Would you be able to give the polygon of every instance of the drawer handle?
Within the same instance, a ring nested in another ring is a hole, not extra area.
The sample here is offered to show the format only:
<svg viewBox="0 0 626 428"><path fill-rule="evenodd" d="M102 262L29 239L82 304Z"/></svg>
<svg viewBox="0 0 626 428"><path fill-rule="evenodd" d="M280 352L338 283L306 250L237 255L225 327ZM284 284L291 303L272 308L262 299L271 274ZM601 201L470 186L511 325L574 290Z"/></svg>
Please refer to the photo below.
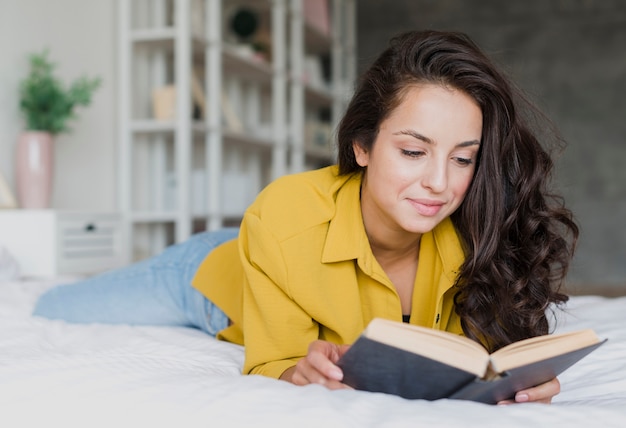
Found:
<svg viewBox="0 0 626 428"><path fill-rule="evenodd" d="M94 232L96 230L96 226L94 224L90 223L85 226L85 231L88 232Z"/></svg>

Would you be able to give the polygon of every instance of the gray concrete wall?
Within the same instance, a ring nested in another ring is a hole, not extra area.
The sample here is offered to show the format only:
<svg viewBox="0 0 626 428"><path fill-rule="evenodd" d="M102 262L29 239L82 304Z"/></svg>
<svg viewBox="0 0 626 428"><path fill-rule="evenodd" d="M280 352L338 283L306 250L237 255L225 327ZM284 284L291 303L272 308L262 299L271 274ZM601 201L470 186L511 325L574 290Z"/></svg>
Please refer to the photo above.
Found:
<svg viewBox="0 0 626 428"><path fill-rule="evenodd" d="M493 0L358 0L358 58L361 71L385 47L388 39L397 32L412 29L456 30L466 32L505 69L556 124L569 146L557 161L556 184L575 214L582 231L579 247L568 279L573 292L590 286L599 293L626 294L626 0L528 0L516 2Z"/></svg>

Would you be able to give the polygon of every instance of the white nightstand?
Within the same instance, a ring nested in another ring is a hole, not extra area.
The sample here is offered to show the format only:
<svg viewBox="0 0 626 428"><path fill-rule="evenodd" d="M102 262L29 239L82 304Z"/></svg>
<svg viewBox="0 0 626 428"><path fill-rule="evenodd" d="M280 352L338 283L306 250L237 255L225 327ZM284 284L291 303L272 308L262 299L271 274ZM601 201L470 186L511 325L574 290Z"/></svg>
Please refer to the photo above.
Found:
<svg viewBox="0 0 626 428"><path fill-rule="evenodd" d="M124 263L122 254L121 219L120 214L46 210L0 210L0 245L4 246L19 263L21 276L48 277L69 274L90 274L120 266Z"/></svg>

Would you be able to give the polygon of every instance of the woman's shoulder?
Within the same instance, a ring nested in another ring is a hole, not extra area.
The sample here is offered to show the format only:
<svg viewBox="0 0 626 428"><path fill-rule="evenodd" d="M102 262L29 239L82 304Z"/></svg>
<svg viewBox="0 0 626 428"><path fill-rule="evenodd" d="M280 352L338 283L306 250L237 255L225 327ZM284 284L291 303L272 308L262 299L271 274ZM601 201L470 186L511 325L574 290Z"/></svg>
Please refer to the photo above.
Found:
<svg viewBox="0 0 626 428"><path fill-rule="evenodd" d="M350 176L339 176L337 167L335 165L319 169L287 175L278 178L272 182L261 191L252 206L263 206L269 204L276 204L287 203L292 206L301 203L310 203L317 199L321 200L332 199L336 193Z"/></svg>
<svg viewBox="0 0 626 428"><path fill-rule="evenodd" d="M325 167L293 174L289 174L278 178L268 185L265 190L292 189L299 191L307 189L328 189L333 188L338 182L345 182L345 177L339 175L338 167L335 165Z"/></svg>
<svg viewBox="0 0 626 428"><path fill-rule="evenodd" d="M337 166L330 166L319 169L288 175L278 178L263 189L248 209L246 213L259 217L263 222L274 223L284 229L302 228L330 220L335 212L337 193L351 177L339 175Z"/></svg>

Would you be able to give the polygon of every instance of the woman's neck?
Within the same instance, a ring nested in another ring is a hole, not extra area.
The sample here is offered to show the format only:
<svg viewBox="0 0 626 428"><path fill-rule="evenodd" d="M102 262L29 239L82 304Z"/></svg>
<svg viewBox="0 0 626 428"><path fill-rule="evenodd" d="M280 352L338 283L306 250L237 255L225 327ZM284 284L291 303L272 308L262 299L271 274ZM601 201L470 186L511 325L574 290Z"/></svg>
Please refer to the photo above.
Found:
<svg viewBox="0 0 626 428"><path fill-rule="evenodd" d="M401 237L393 233L386 234L386 239L382 240L377 239L368 233L368 237L373 255L393 285L399 297L403 314L411 314L413 291L419 258L419 251L421 235L416 236L404 233ZM411 239L407 240L407 234Z"/></svg>
<svg viewBox="0 0 626 428"><path fill-rule="evenodd" d="M362 213L363 221L366 234L371 248L374 255L377 259L402 259L406 257L412 258L419 250L419 246L422 234L408 232L397 227L393 228L387 225L385 219L374 218L370 218L366 213Z"/></svg>
<svg viewBox="0 0 626 428"><path fill-rule="evenodd" d="M397 225L389 223L389 219L377 216L378 211L368 204L368 199L361 192L361 208L363 223L372 253L379 264L395 288L400 299L403 314L411 314L412 297L418 263L421 234L408 232Z"/></svg>

